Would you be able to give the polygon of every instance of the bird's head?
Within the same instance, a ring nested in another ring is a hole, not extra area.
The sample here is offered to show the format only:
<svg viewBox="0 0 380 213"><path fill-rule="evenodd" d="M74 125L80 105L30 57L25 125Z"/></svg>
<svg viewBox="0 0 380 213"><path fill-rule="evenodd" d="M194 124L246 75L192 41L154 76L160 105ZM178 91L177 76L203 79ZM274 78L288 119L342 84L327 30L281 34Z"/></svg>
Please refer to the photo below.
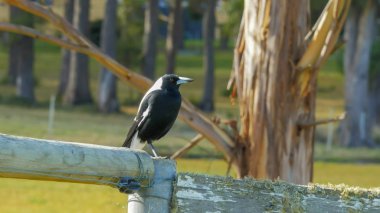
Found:
<svg viewBox="0 0 380 213"><path fill-rule="evenodd" d="M193 79L185 77L181 77L173 74L167 74L163 76L158 80L156 81L161 81L161 88L169 89L173 89L174 88L178 89L181 84L183 84L188 83L193 81Z"/></svg>

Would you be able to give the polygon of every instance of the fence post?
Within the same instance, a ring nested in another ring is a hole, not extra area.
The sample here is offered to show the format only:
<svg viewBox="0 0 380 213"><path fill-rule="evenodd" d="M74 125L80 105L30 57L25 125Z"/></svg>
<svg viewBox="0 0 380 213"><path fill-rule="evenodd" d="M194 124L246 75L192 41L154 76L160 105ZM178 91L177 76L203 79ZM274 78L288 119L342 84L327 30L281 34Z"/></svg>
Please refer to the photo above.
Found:
<svg viewBox="0 0 380 213"><path fill-rule="evenodd" d="M154 169L155 171L152 186L147 188L143 188L133 194L130 194L128 198L128 213L141 213L152 212L169 213L172 196L173 188L173 183L176 177L176 166L175 161L170 160L166 159L154 159Z"/></svg>

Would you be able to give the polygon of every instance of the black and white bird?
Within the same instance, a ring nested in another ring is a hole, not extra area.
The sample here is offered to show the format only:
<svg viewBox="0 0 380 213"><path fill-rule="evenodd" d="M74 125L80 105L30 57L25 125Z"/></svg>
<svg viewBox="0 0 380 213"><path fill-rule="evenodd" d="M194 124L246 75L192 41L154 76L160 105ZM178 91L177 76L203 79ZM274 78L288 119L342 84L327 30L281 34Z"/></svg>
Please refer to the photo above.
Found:
<svg viewBox="0 0 380 213"><path fill-rule="evenodd" d="M158 158L157 152L152 144L153 140L157 140L164 136L172 127L178 115L181 104L181 95L179 91L179 85L193 81L192 79L171 74L166 74L157 80L154 84L143 97L140 103L137 114L124 142L123 147L126 147L134 149L142 149L146 143L150 146L154 156Z"/></svg>

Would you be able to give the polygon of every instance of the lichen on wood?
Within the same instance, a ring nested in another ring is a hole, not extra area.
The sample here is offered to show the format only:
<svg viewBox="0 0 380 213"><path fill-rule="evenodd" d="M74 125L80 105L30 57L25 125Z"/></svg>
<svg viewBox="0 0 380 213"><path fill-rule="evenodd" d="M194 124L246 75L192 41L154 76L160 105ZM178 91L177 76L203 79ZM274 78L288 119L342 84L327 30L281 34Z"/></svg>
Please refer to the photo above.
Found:
<svg viewBox="0 0 380 213"><path fill-rule="evenodd" d="M172 204L173 208L173 212L275 212L380 212L380 189L366 189L341 185L322 185L318 184L300 185L291 184L283 181L277 181L246 179L238 180L227 177L210 176L195 174L182 173L178 175L177 181L174 188L173 199Z"/></svg>

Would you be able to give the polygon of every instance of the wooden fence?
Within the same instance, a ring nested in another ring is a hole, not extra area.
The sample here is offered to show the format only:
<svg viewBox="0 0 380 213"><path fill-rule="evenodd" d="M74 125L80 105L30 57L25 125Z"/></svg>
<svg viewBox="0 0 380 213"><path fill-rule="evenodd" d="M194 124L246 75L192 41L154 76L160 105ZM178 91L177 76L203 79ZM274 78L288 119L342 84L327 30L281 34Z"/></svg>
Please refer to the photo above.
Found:
<svg viewBox="0 0 380 213"><path fill-rule="evenodd" d="M95 145L27 138L0 134L0 177L80 183L97 184L111 186L122 192L128 193L128 212L226 212L369 212L380 212L380 189L369 190L342 186L323 186L315 185L301 186L278 181L261 181L249 179L239 180L223 177L216 177L193 174L176 174L175 162L167 159L153 159L143 151Z"/></svg>

